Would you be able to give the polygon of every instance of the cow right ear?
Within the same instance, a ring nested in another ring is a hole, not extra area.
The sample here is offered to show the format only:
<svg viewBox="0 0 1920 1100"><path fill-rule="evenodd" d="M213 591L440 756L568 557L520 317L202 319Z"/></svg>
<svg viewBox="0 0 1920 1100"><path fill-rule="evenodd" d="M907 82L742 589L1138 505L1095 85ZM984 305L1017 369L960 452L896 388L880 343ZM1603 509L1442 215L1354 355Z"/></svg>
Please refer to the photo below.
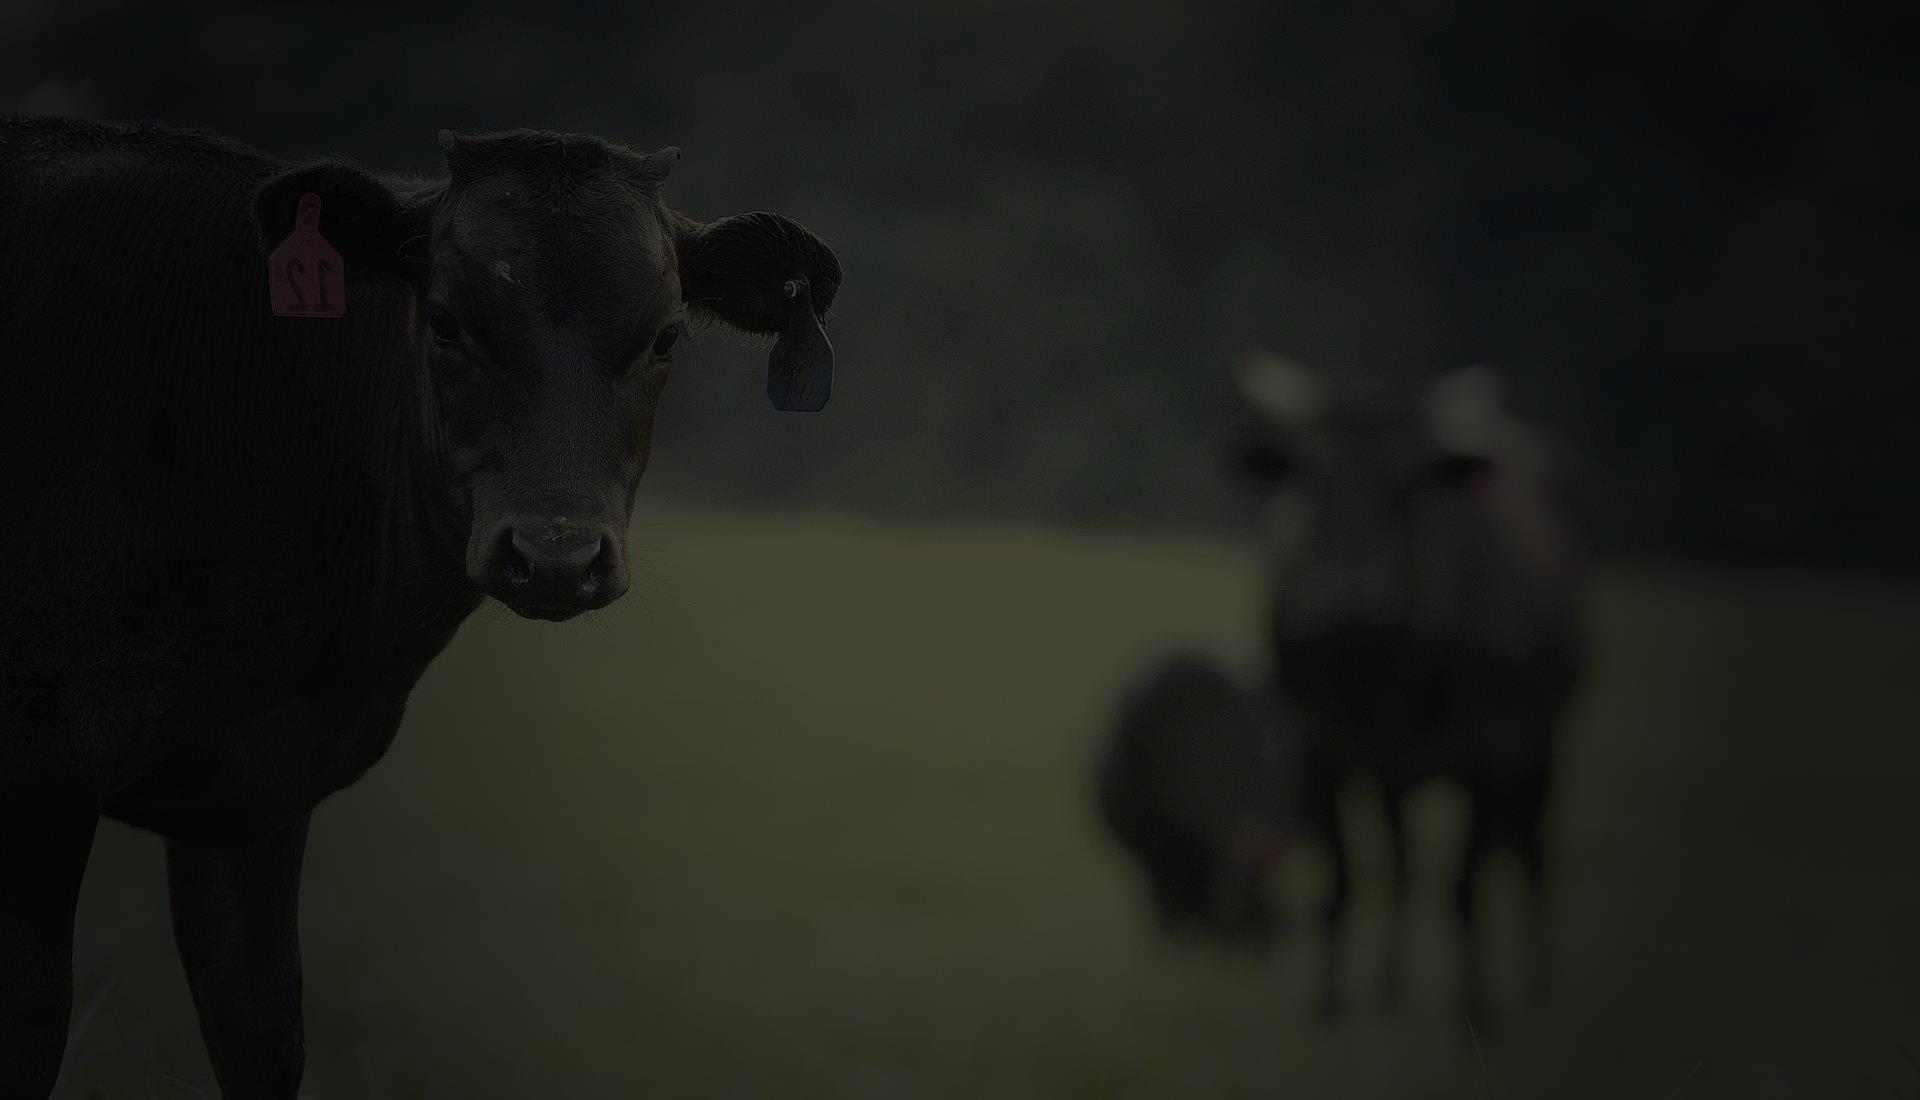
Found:
<svg viewBox="0 0 1920 1100"><path fill-rule="evenodd" d="M774 407L783 411L808 412L821 410L831 394L833 351L823 324L842 283L842 268L833 250L817 236L784 215L762 212L739 214L706 224L674 211L670 216L675 235L682 294L691 310L715 317L744 332L777 337L769 354L767 394Z"/></svg>
<svg viewBox="0 0 1920 1100"><path fill-rule="evenodd" d="M326 158L294 166L266 180L254 193L253 212L257 237L262 253L269 253L293 231L299 203L308 192L321 198L319 234L340 253L349 273L383 271L418 276L426 271L424 246L429 234L434 192L402 195L359 164L340 158Z"/></svg>

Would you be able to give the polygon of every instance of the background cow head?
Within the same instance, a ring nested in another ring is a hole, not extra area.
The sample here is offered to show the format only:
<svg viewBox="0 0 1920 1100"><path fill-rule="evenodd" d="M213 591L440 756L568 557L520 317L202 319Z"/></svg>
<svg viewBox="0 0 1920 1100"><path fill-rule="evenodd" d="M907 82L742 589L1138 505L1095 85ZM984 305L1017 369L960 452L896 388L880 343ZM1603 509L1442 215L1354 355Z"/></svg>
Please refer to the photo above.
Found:
<svg viewBox="0 0 1920 1100"><path fill-rule="evenodd" d="M1476 366L1452 371L1425 388L1397 386L1337 390L1300 365L1265 354L1244 365L1239 382L1257 417L1234 453L1241 474L1274 496L1273 535L1279 584L1276 611L1290 634L1317 639L1322 654L1327 641L1390 638L1406 627L1422 568L1428 563L1427 538L1490 474L1507 422L1502 408L1504 386L1490 367Z"/></svg>

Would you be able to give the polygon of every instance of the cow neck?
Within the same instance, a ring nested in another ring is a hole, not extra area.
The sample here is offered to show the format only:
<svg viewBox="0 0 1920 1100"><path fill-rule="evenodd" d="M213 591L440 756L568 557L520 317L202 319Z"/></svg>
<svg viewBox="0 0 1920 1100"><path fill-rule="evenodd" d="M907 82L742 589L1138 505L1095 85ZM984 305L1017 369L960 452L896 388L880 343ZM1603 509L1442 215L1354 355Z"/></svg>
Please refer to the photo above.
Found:
<svg viewBox="0 0 1920 1100"><path fill-rule="evenodd" d="M374 603L369 609L370 641L405 664L431 660L483 598L465 572L465 554L468 525L464 510L444 487L448 484L437 449L432 445L431 412L416 401L396 423L397 461L392 464L398 475L376 490L383 494L376 512L379 518L376 560L381 563L382 582L371 586Z"/></svg>

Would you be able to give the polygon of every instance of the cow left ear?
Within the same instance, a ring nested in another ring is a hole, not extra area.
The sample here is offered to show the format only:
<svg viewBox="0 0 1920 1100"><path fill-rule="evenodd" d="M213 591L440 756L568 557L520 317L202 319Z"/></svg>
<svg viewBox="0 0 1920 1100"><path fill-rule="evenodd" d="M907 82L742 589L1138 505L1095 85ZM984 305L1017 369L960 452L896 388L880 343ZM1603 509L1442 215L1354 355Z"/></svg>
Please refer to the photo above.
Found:
<svg viewBox="0 0 1920 1100"><path fill-rule="evenodd" d="M253 206L256 233L263 253L270 252L293 231L300 199L308 192L321 199L319 234L339 252L350 274L384 270L412 275L425 272L424 247L431 211L431 195L400 193L361 166L345 159L329 158L300 164L268 179L255 191Z"/></svg>
<svg viewBox="0 0 1920 1100"><path fill-rule="evenodd" d="M833 354L823 323L836 297L843 277L837 256L820 238L784 215L760 212L739 214L706 224L676 213L672 214L683 297L690 307L748 333L778 336L769 356L767 392L774 407L783 411L818 411L830 398Z"/></svg>

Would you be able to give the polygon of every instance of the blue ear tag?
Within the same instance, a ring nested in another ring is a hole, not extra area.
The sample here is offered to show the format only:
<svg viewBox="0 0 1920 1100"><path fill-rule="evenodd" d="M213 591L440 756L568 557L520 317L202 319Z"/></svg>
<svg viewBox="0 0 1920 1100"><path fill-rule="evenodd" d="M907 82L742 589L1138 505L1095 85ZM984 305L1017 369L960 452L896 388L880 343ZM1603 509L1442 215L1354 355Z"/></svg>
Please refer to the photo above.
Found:
<svg viewBox="0 0 1920 1100"><path fill-rule="evenodd" d="M785 283L782 290L789 302L787 320L769 356L767 394L775 409L786 412L815 412L823 408L829 399L832 381L833 349L814 310L809 280L797 273Z"/></svg>

